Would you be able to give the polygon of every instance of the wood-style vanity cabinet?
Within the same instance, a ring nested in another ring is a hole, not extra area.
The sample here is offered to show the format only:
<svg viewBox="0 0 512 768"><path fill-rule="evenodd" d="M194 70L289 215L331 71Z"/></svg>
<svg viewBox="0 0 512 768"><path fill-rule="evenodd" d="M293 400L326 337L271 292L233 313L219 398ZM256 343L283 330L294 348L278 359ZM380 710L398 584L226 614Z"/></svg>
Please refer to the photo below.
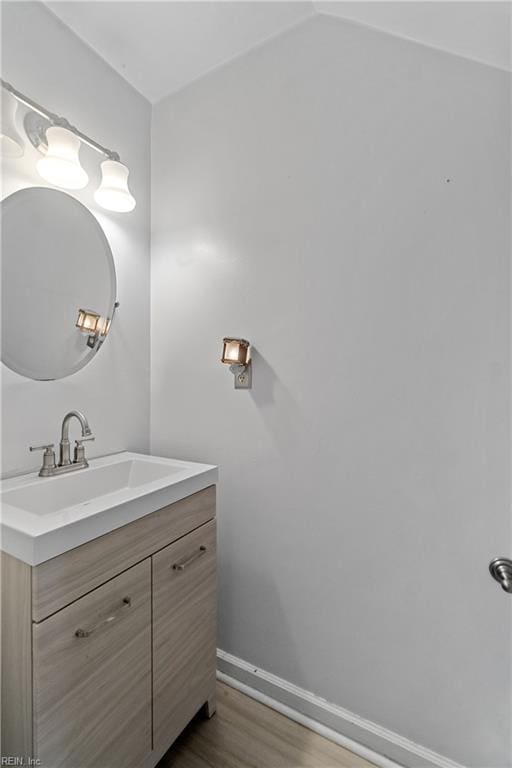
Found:
<svg viewBox="0 0 512 768"><path fill-rule="evenodd" d="M151 750L151 563L146 559L40 623L33 626L33 726L34 751L44 767L61 768L86 765L114 768L135 768L142 765L146 756Z"/></svg>
<svg viewBox="0 0 512 768"><path fill-rule="evenodd" d="M197 711L204 707L208 715L214 714L216 653L216 553L215 489L214 485L33 568L2 552L2 757L37 758L42 768L153 768Z"/></svg>
<svg viewBox="0 0 512 768"><path fill-rule="evenodd" d="M170 545L153 556L153 731L155 750L162 749L179 734L202 705L214 706L212 701L204 701L204 691L214 691L216 662L216 541L215 520Z"/></svg>

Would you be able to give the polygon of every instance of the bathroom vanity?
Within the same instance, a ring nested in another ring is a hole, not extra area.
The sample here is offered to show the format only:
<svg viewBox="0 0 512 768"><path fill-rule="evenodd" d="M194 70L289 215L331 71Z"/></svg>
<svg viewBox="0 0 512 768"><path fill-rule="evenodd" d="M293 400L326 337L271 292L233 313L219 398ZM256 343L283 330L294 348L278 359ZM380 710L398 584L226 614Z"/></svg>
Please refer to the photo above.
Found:
<svg viewBox="0 0 512 768"><path fill-rule="evenodd" d="M202 708L208 717L215 711L216 631L216 576L215 467L125 453L92 461L90 467L73 475L46 479L31 475L2 482L2 757L32 757L47 768L153 768L194 715Z"/></svg>
<svg viewBox="0 0 512 768"><path fill-rule="evenodd" d="M63 418L58 449L48 434L29 449L43 452L40 471L0 482L1 518L1 745L2 765L39 765L49 768L153 768L191 718L203 707L207 716L213 714L216 660L216 612L215 491L218 470L213 466L125 452L90 461L85 454L94 436L84 413L72 409ZM52 383L79 372L110 344L121 311L112 247L96 216L72 194L40 186L19 187L17 180L11 193L1 201L3 312L1 362L17 374L52 387ZM72 130L51 125L42 162L52 154L52 135L77 154L80 141ZM25 98L27 138L35 137L42 109ZM135 202L129 193L109 187L117 212L132 210ZM127 169L108 152L102 168L113 184L116 170L126 178ZM64 167L87 180L86 175L67 153ZM106 186L95 193L95 204L103 204ZM124 430L110 438L113 445L123 444ZM130 338L130 307L122 338ZM117 378L108 392L114 407ZM136 387L129 407L137 407L139 392ZM42 403L34 403L39 419ZM52 332L41 332L43 322ZM98 381L98 399L104 398Z"/></svg>

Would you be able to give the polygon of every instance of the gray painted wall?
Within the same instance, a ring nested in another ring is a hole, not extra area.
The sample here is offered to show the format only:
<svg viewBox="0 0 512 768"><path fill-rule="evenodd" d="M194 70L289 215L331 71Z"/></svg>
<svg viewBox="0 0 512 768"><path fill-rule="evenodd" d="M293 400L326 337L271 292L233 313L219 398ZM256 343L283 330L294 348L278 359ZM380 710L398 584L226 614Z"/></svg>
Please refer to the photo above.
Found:
<svg viewBox="0 0 512 768"><path fill-rule="evenodd" d="M152 143L152 452L219 463L220 647L432 749L472 766L505 766L510 760L510 603L485 573L491 557L510 550L509 457L509 241L508 236L509 74L342 21L318 18L297 28L158 104L154 109ZM231 374L219 362L221 337L241 334L255 343L253 391L234 392Z"/></svg>
<svg viewBox="0 0 512 768"><path fill-rule="evenodd" d="M40 465L40 454L29 454L27 446L57 441L62 417L70 409L77 408L86 412L97 441L88 445L88 456L100 455L124 449L148 449L149 440L150 161L150 131L151 109L149 103L40 3L24 2L2 2L2 76L17 88L70 121L103 144L119 151L131 171L130 184L138 205L132 214L112 214L97 207L92 195L100 180L100 156L85 147L81 151L81 160L90 177L89 187L73 194L97 216L110 242L116 266L120 307L110 337L94 360L78 374L56 382L38 382L23 378L2 365L2 468L4 473L18 472ZM23 161L2 161L2 196L22 187L45 184L35 170L36 152L29 144Z"/></svg>

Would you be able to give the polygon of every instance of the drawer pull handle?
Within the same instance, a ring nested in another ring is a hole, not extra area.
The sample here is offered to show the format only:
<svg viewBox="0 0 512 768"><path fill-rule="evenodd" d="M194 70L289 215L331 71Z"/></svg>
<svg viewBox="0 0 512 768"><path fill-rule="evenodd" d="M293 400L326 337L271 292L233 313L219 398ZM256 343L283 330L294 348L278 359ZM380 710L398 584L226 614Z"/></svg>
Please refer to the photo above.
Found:
<svg viewBox="0 0 512 768"><path fill-rule="evenodd" d="M203 555L207 549L204 545L201 545L198 551L186 560L180 563L176 563L172 565L172 569L178 571L184 571L186 567Z"/></svg>
<svg viewBox="0 0 512 768"><path fill-rule="evenodd" d="M117 612L109 616L95 625L89 629L82 629L80 628L75 631L75 636L78 638L87 638L99 629L104 626L109 624L116 619L119 615L119 610ZM124 597L122 603L123 603L120 610L123 608L130 607L132 602L130 597Z"/></svg>

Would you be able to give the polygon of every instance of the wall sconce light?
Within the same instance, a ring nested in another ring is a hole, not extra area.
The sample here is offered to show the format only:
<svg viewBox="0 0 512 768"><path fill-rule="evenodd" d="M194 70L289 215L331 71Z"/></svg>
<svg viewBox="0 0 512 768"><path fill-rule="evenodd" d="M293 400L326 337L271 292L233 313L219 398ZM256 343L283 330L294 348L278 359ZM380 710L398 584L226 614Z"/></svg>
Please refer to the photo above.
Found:
<svg viewBox="0 0 512 768"><path fill-rule="evenodd" d="M118 153L107 148L69 123L66 118L58 116L17 90L10 84L0 78L3 90L2 97L2 120L8 126L2 129L0 148L1 152L10 152L10 157L22 157L23 147L15 128L13 120L9 118L10 101L19 102L30 108L24 118L25 132L30 142L43 156L37 163L37 169L42 178L54 186L72 190L81 189L87 186L89 179L79 160L79 150L83 143L104 157L101 164L102 180L93 197L97 204L107 210L122 213L132 211L137 203L129 191L127 181L129 170L122 164ZM7 106L4 111L4 100Z"/></svg>
<svg viewBox="0 0 512 768"><path fill-rule="evenodd" d="M108 317L104 317L91 310L79 309L76 326L82 333L87 334L87 346L93 349L101 346L110 329L112 320ZM115 302L114 312L119 305L119 302Z"/></svg>
<svg viewBox="0 0 512 768"><path fill-rule="evenodd" d="M250 342L241 338L227 337L223 339L223 349L221 362L230 366L230 370L234 377L234 383L235 389L248 389L252 388L252 365L250 357Z"/></svg>

